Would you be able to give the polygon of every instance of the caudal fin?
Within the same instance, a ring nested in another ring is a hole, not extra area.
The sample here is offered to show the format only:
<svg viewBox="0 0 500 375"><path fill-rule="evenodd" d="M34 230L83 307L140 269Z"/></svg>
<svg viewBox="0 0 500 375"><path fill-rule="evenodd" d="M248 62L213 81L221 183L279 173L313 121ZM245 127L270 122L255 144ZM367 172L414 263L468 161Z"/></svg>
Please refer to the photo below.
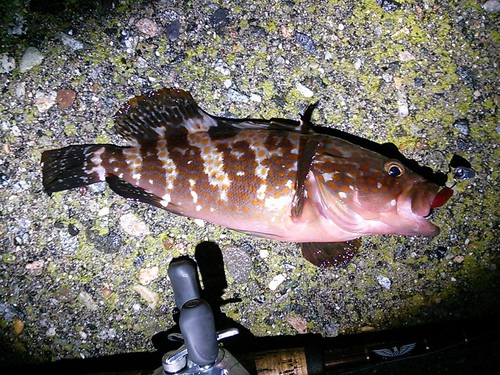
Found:
<svg viewBox="0 0 500 375"><path fill-rule="evenodd" d="M103 181L105 180L105 170L101 163L101 155L106 149L107 145L72 145L64 148L44 151L41 158L44 190L49 193L84 186Z"/></svg>

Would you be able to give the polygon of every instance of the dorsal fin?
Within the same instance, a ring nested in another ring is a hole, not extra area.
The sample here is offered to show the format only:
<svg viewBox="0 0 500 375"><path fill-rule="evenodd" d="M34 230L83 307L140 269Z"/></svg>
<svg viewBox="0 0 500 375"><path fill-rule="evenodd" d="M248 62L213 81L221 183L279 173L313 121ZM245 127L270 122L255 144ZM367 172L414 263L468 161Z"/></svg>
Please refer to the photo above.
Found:
<svg viewBox="0 0 500 375"><path fill-rule="evenodd" d="M217 126L217 122L213 117L201 110L189 92L178 89L171 89L163 88L134 98L128 101L114 116L115 126L119 134L131 141L140 143L144 142L155 141L173 135L208 131L212 127Z"/></svg>

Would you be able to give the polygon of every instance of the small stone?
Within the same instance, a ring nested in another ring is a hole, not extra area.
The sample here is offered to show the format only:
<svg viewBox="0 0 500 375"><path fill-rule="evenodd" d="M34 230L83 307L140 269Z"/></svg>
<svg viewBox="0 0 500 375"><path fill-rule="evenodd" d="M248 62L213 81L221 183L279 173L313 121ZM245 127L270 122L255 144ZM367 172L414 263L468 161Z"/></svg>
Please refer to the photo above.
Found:
<svg viewBox="0 0 500 375"><path fill-rule="evenodd" d="M43 269L44 263L44 261L42 260L37 260L26 264L25 269L30 270L34 270L34 271Z"/></svg>
<svg viewBox="0 0 500 375"><path fill-rule="evenodd" d="M229 273L232 277L236 283L240 283L241 284L247 282L250 276L250 272L252 268L252 261L250 257L247 252L240 248L236 247L226 247L222 252L224 263Z"/></svg>
<svg viewBox="0 0 500 375"><path fill-rule="evenodd" d="M299 82L296 85L297 90L305 97L308 98L312 97L314 94L314 92L304 85Z"/></svg>
<svg viewBox="0 0 500 375"><path fill-rule="evenodd" d="M34 47L28 47L22 56L20 64L19 69L21 72L25 72L38 65L43 61L44 57L44 56L39 50Z"/></svg>
<svg viewBox="0 0 500 375"><path fill-rule="evenodd" d="M70 107L73 103L76 97L76 93L74 90L68 89L61 89L57 91L57 93L56 100L58 104L62 109L66 109Z"/></svg>
<svg viewBox="0 0 500 375"><path fill-rule="evenodd" d="M41 113L48 111L54 104L56 104L57 93L53 91L48 93L38 91L35 95L35 99L34 103L35 105Z"/></svg>
<svg viewBox="0 0 500 375"><path fill-rule="evenodd" d="M457 119L453 124L460 132L461 134L466 136L469 135L470 130L469 127L469 120L465 119Z"/></svg>
<svg viewBox="0 0 500 375"><path fill-rule="evenodd" d="M46 336L47 336L51 337L56 335L56 331L55 327L50 327L46 332Z"/></svg>
<svg viewBox="0 0 500 375"><path fill-rule="evenodd" d="M307 321L302 317L298 317L294 315L289 315L285 317L285 320L300 334L304 334L308 332L307 323Z"/></svg>
<svg viewBox="0 0 500 375"><path fill-rule="evenodd" d="M94 311L98 310L98 306L96 302L94 300L92 296L88 293L84 291L81 291L78 296L79 300L82 302L84 306L86 306L89 310Z"/></svg>
<svg viewBox="0 0 500 375"><path fill-rule="evenodd" d="M1 54L0 55L0 74L7 73L11 72L15 68L16 64L15 63L15 59L7 54L8 53L3 53Z"/></svg>
<svg viewBox="0 0 500 375"><path fill-rule="evenodd" d="M396 94L397 96L398 112L401 117L407 117L409 114L409 109L406 96L402 91L397 91Z"/></svg>
<svg viewBox="0 0 500 375"><path fill-rule="evenodd" d="M492 13L496 13L500 12L500 2L497 0L490 0L488 1L482 5L482 8L487 12Z"/></svg>
<svg viewBox="0 0 500 375"><path fill-rule="evenodd" d="M229 10L225 8L218 8L210 17L210 22L213 28L215 29L216 33L220 35L224 33L225 29L229 23Z"/></svg>
<svg viewBox="0 0 500 375"><path fill-rule="evenodd" d="M274 276L273 278L269 284L269 289L273 291L277 289L279 285L281 285L284 281L286 279L285 275L281 274Z"/></svg>
<svg viewBox="0 0 500 375"><path fill-rule="evenodd" d="M410 61L415 59L415 55L414 57L410 52L404 51L403 51L399 53L399 59L401 62L405 62Z"/></svg>
<svg viewBox="0 0 500 375"><path fill-rule="evenodd" d="M305 34L298 32L295 35L295 39L306 51L310 53L314 53L316 51L316 47L314 42L312 38Z"/></svg>
<svg viewBox="0 0 500 375"><path fill-rule="evenodd" d="M71 36L61 32L58 35L61 40L62 44L67 47L72 51L76 51L82 49L87 49L85 50L91 49L91 45L89 43L83 42Z"/></svg>
<svg viewBox="0 0 500 375"><path fill-rule="evenodd" d="M393 0L377 0L377 3L381 6L384 11L389 13L393 12L401 7L401 4Z"/></svg>
<svg viewBox="0 0 500 375"><path fill-rule="evenodd" d="M152 291L148 288L142 285L135 285L134 287L133 285L133 290L139 294L148 304L148 305L151 309L155 309L159 300L159 295L155 292Z"/></svg>
<svg viewBox="0 0 500 375"><path fill-rule="evenodd" d="M388 290L390 290L391 286L391 280L388 278L379 274L378 276L377 274L377 280L380 285L384 288Z"/></svg>
<svg viewBox="0 0 500 375"><path fill-rule="evenodd" d="M128 234L135 236L143 236L151 233L146 224L135 216L134 214L130 213L123 215L120 219L120 225L123 230Z"/></svg>
<svg viewBox="0 0 500 375"><path fill-rule="evenodd" d="M250 99L250 100L255 102L260 103L262 100L261 96L257 94L251 94Z"/></svg>
<svg viewBox="0 0 500 375"><path fill-rule="evenodd" d="M152 20L145 18L143 18L138 21L137 21L135 25L138 29L141 32L146 35L150 37L155 37L158 33L158 27L156 23Z"/></svg>
<svg viewBox="0 0 500 375"><path fill-rule="evenodd" d="M153 266L155 267L140 269L138 277L140 284L144 285L148 285L152 282L159 277L159 267L157 266Z"/></svg>
<svg viewBox="0 0 500 375"><path fill-rule="evenodd" d="M79 229L73 224L69 224L68 227L68 232L71 236L75 236L79 234Z"/></svg>
<svg viewBox="0 0 500 375"><path fill-rule="evenodd" d="M249 99L250 101L249 97L233 89L229 89L227 93L227 96L230 101L233 102L248 103Z"/></svg>
<svg viewBox="0 0 500 375"><path fill-rule="evenodd" d="M265 259L268 257L269 257L269 251L267 250L260 250L259 253L260 258Z"/></svg>
<svg viewBox="0 0 500 375"><path fill-rule="evenodd" d="M16 317L13 322L13 328L16 335L20 335L24 329L25 325L25 323L20 319Z"/></svg>
<svg viewBox="0 0 500 375"><path fill-rule="evenodd" d="M179 20L175 20L166 26L166 34L169 40L173 41L179 38L180 34L180 32L181 24Z"/></svg>

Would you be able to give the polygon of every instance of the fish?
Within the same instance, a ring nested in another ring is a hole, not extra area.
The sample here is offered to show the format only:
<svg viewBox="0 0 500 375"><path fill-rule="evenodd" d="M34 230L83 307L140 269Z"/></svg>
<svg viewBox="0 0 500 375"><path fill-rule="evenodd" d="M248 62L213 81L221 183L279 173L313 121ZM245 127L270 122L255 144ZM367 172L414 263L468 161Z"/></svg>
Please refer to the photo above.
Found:
<svg viewBox="0 0 500 375"><path fill-rule="evenodd" d="M131 99L114 114L115 130L130 143L125 146L106 144L84 144L43 151L41 159L43 189L49 194L105 181L113 191L123 197L140 201L179 215L200 219L247 234L279 241L301 243L303 257L317 266L344 266L356 253L362 236L386 234L435 237L441 230L427 219L432 209L445 204L451 193L409 169L401 162L340 138L313 129L311 118L317 103L311 104L298 120L282 119L225 118L212 115L201 109L189 92L174 88L162 88Z"/></svg>

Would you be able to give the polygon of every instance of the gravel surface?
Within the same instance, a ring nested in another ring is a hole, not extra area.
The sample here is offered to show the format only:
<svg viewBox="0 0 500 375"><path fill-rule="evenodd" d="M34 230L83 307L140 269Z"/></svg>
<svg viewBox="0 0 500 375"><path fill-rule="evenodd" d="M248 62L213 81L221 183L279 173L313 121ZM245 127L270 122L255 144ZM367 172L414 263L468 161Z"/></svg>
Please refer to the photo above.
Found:
<svg viewBox="0 0 500 375"><path fill-rule="evenodd" d="M197 244L214 240L220 247L226 263L227 288L221 298L242 300L222 305L223 312L259 337L310 332L329 337L365 331L499 313L499 208L500 122L498 2L413 0L405 1L212 1L122 1L112 10L112 1L17 1L1 6L3 27L0 31L0 363L27 363L69 358L83 358L153 349L152 335L173 325L172 311L174 303L166 267L174 256L193 255ZM455 153L470 162L476 178L458 182L452 201L432 214L432 219L443 231L434 239L394 236L364 237L361 250L345 268L315 268L301 257L299 246L251 237L206 223L176 216L146 205L125 200L110 191L105 184L48 195L42 191L39 161L42 150L84 143L125 143L113 130L112 116L128 98L162 86L188 89L204 109L219 116L296 118L310 103L320 100L313 121L380 143L393 142L409 158L438 171L448 172L448 164Z"/></svg>

